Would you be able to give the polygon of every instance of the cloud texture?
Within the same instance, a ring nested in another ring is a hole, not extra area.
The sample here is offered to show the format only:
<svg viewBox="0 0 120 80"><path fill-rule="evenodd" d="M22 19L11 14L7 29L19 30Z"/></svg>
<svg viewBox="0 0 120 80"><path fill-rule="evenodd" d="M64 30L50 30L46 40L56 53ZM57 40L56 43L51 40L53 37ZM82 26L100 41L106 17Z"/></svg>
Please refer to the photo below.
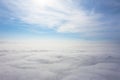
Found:
<svg viewBox="0 0 120 80"><path fill-rule="evenodd" d="M119 18L119 13L116 15L112 16L111 14L118 10L119 5L117 1L110 0L110 2L106 3L108 2L99 1L99 3L94 0L90 0L89 2L85 0L46 0L42 1L44 0L12 0L8 1L2 0L1 3L3 6L1 7L3 7L9 11L9 13L7 12L10 16L9 16L11 20L18 20L26 24L35 25L36 25L42 28L46 28L61 33L79 33L81 36L89 38L92 37L100 38L117 39L115 40L120 39L120 36L118 35L120 30L120 25L118 20ZM30 26L30 31L32 28L34 32L35 26L31 27ZM110 11L109 7L112 7L110 12L109 11ZM107 10L109 13L108 13L106 12ZM110 4L113 3L113 5ZM117 6L117 10L116 8ZM37 32L39 32L38 30Z"/></svg>

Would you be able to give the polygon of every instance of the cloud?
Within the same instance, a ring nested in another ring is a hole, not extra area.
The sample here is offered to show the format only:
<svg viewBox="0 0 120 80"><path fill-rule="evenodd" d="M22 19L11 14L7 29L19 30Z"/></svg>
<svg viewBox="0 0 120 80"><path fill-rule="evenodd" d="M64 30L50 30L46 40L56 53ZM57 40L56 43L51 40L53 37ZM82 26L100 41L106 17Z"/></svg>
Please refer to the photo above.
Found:
<svg viewBox="0 0 120 80"><path fill-rule="evenodd" d="M87 37L100 36L97 34L104 34L100 37L104 37L112 35L110 34L111 30L113 33L113 35L116 35L115 31L112 31L114 29L113 27L116 22L120 22L115 19L120 15L110 17L110 14L109 16L103 13L96 12L99 10L97 10L98 6L94 7L96 6L93 5L92 9L87 9L89 10L82 8L84 7L83 5L79 5L78 3L82 3L82 0L76 1L78 0L72 1L74 0L43 0L45 1L41 0L13 0L7 1L1 0L2 4L11 12L9 12L15 20L16 19L17 19L27 24L37 25L42 28L47 28L51 30L55 30L56 32L63 33L78 33L83 34L83 36ZM32 27L30 27L30 31L36 32L39 33L39 29L38 32L34 26ZM105 1L104 5L102 0L100 4L103 4L104 7L106 3ZM117 24L117 28L120 25L120 24ZM111 4L112 0L108 3ZM105 30L105 34L102 33L102 31L104 32ZM114 2L114 5L116 5L116 2ZM105 11L104 8L103 11ZM97 1L96 3L98 4ZM109 6L111 5L107 5ZM106 10L106 7L105 8Z"/></svg>
<svg viewBox="0 0 120 80"><path fill-rule="evenodd" d="M119 49L120 45L119 44L109 43L90 43L82 43L79 42L75 44L68 43L70 44L65 43L63 46L59 47L55 45L51 44L48 44L44 47L40 44L46 44L45 42L34 41L28 42L11 42L8 39L7 43L5 43L6 41L0 45L0 79L5 80L17 80L15 79L22 80L68 80L80 80L78 79L85 80L119 80L120 78L120 67L119 69L120 63ZM63 44L63 42L62 42L58 44ZM64 45L67 45L67 47L64 47ZM52 46L53 47L48 47L48 46ZM37 43L38 47L36 45Z"/></svg>
<svg viewBox="0 0 120 80"><path fill-rule="evenodd" d="M18 0L12 0L4 3L8 6L8 7L13 13L14 17L19 19L24 22L28 24L36 24L42 26L47 26L49 28L55 29L56 31L61 32L82 32L92 30L96 30L96 26L100 26L101 24L102 23L97 20L102 16L98 14L92 14L79 8L75 8L71 2L71 0L64 1L56 0L57 1L49 0L43 0L45 1L37 0L28 0L24 1ZM88 28L90 29L87 29Z"/></svg>

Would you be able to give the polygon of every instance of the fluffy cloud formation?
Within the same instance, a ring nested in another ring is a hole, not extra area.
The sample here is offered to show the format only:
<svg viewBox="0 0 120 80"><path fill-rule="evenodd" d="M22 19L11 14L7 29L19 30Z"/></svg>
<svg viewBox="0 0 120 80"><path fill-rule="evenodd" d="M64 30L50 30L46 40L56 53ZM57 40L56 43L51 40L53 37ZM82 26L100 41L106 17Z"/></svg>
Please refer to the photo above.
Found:
<svg viewBox="0 0 120 80"><path fill-rule="evenodd" d="M109 43L90 43L83 42L81 43L79 42L75 44L71 44L71 41L69 44L65 43L64 45L60 45L64 43L62 42L57 44L61 44L59 45L54 45L48 42L46 43L41 42L37 41L23 42L8 42L4 41L4 43L0 43L0 79L3 80L81 80L119 80L120 78L120 56L119 51L120 53L119 46L120 48L119 44ZM41 43L45 45L43 47L41 44Z"/></svg>

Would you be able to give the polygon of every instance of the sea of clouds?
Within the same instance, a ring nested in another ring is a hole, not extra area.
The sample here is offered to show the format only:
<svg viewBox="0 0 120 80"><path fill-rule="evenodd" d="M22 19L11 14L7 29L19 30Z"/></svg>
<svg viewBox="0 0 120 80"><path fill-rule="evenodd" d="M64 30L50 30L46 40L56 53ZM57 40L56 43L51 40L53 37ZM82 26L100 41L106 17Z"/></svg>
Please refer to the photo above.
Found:
<svg viewBox="0 0 120 80"><path fill-rule="evenodd" d="M66 44L59 46L53 45L51 44L43 46L44 44L39 43L39 44L30 43L12 42L2 42L1 40L0 45L0 80L120 80L120 54L119 45L117 44L110 44L106 43L102 44L93 43L89 44L90 43L84 44L70 45Z"/></svg>

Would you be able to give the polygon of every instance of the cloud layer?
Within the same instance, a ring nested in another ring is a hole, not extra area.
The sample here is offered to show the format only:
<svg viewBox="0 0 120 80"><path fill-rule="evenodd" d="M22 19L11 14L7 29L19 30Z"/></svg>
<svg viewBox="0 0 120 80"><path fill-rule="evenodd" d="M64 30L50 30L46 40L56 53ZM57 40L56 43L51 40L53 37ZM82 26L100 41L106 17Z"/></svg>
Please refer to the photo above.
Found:
<svg viewBox="0 0 120 80"><path fill-rule="evenodd" d="M120 52L119 48L120 46L115 44L111 44L89 43L88 44L80 43L80 42L75 45L76 44L70 44L68 45L70 46L64 47L64 46L69 44L66 44L60 47L60 45L54 45L54 48L52 44L51 45L47 44L46 47L44 47L39 43L41 42L30 42L29 44L25 42L11 42L13 43L9 42L9 43L5 41L4 43L0 43L0 79L3 80L81 80L119 80L120 78L120 56L119 52ZM50 46L52 47L47 47Z"/></svg>

